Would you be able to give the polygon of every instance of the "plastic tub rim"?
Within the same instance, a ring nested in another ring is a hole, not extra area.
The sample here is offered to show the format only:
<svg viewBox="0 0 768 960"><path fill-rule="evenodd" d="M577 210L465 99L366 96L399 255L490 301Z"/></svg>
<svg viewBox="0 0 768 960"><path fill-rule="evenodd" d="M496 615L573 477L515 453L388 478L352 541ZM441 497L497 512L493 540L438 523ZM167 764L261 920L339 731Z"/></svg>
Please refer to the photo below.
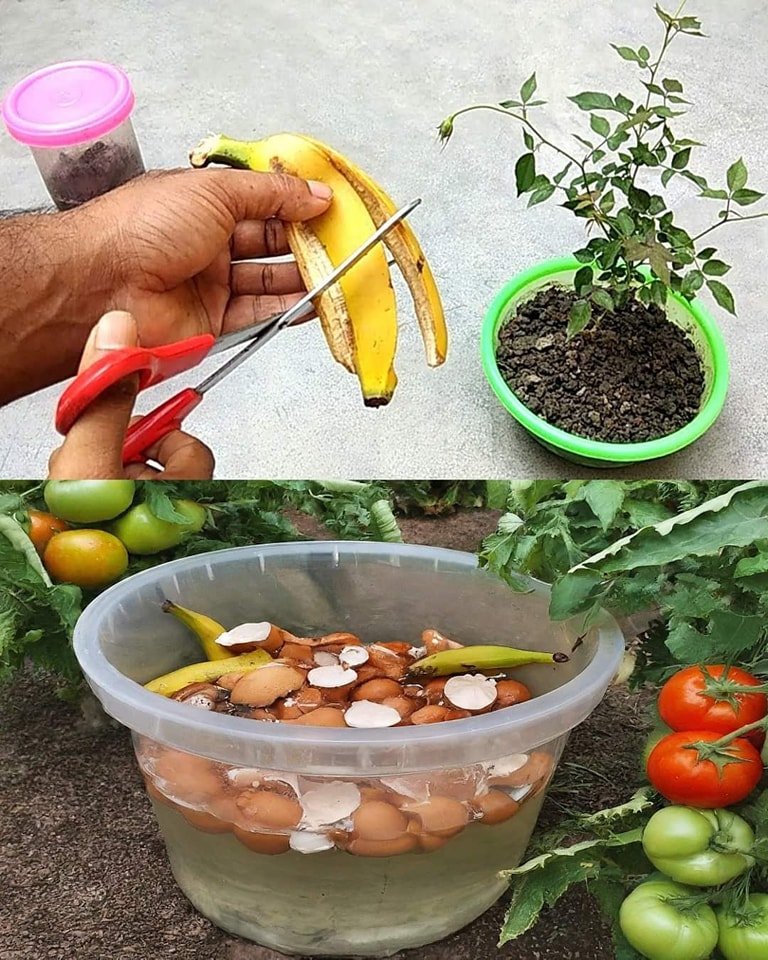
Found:
<svg viewBox="0 0 768 960"><path fill-rule="evenodd" d="M537 415L516 395L503 378L496 362L496 338L510 300L531 284L582 266L574 257L566 256L541 262L518 274L506 283L494 298L485 315L481 335L481 360L484 373L494 393L506 411L539 441L564 456L624 465L662 458L680 451L700 438L712 427L720 415L726 400L729 382L729 362L725 341L717 324L698 300L690 302L672 292L671 297L679 303L702 332L711 358L713 380L710 394L696 416L679 430L654 440L631 443L614 443L581 437L553 425Z"/></svg>
<svg viewBox="0 0 768 960"><path fill-rule="evenodd" d="M161 568L171 576L214 556L222 559L262 555L265 560L274 555L306 552L308 547L336 558L345 553L403 557L429 556L438 566L439 560L477 569L477 557L471 553L411 544L387 544L363 541L304 541L300 542L237 547L175 560L140 572L108 588L86 607L75 628L73 642L75 654L90 686L110 716L136 733L166 742L157 731L162 723L194 732L211 731L249 746L282 747L292 752L305 746L328 748L347 757L349 767L375 767L377 771L413 772L433 768L434 764L403 763L402 756L394 762L390 752L405 745L410 753L462 738L484 741L486 749L479 751L478 761L495 759L510 751L491 747L495 737L520 724L533 727L538 720L570 710L579 718L534 744L532 737L531 748L565 735L588 716L616 674L624 651L624 637L615 620L605 611L596 627L598 634L595 654L583 670L575 677L554 690L518 705L510 716L500 711L442 724L422 725L416 734L413 727L366 730L254 723L251 719L193 710L185 705L150 692L120 672L104 655L90 625L144 580L153 581ZM132 701L131 710L143 719L138 725L125 719L126 700ZM530 579L532 592L547 595L550 589L546 583ZM203 755L229 763L226 754L203 750ZM341 772L338 760L328 765L328 773ZM193 747L170 744L194 754ZM287 769L275 763L272 769ZM321 769L313 763L313 774Z"/></svg>

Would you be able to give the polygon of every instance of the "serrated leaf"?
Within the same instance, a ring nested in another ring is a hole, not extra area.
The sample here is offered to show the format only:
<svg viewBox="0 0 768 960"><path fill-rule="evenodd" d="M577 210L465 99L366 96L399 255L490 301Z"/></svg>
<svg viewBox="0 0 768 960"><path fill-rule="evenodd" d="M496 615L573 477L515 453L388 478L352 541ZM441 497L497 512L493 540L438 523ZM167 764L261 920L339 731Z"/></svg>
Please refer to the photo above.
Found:
<svg viewBox="0 0 768 960"><path fill-rule="evenodd" d="M726 275L731 270L731 266L720 260L714 259L709 259L702 267L704 275L717 277Z"/></svg>
<svg viewBox="0 0 768 960"><path fill-rule="evenodd" d="M741 206L747 206L755 203L764 198L765 194L759 192L754 190L742 188L734 191L733 196L734 202Z"/></svg>
<svg viewBox="0 0 768 960"><path fill-rule="evenodd" d="M735 578L739 578L751 576L768 572L768 554L761 549L759 553L755 556L742 558L737 564L733 574Z"/></svg>
<svg viewBox="0 0 768 960"><path fill-rule="evenodd" d="M582 495L604 530L608 530L612 525L623 505L625 496L624 486L621 482L608 480L589 481L583 488Z"/></svg>
<svg viewBox="0 0 768 960"><path fill-rule="evenodd" d="M183 525L189 523L189 518L177 510L172 499L164 489L164 485L152 482L144 484L143 488L145 501L151 513L159 519L169 523Z"/></svg>
<svg viewBox="0 0 768 960"><path fill-rule="evenodd" d="M709 289L718 305L734 316L736 315L735 304L732 293L728 287L719 281L715 280L707 280L707 286Z"/></svg>
<svg viewBox="0 0 768 960"><path fill-rule="evenodd" d="M525 153L518 160L515 167L515 176L518 196L527 192L533 185L536 179L535 158L533 153Z"/></svg>
<svg viewBox="0 0 768 960"><path fill-rule="evenodd" d="M744 161L740 158L728 169L727 176L727 183L729 189L732 193L745 187L748 179L748 172Z"/></svg>
<svg viewBox="0 0 768 960"><path fill-rule="evenodd" d="M583 330L589 323L592 317L592 312L590 303L586 300L580 299L575 302L571 308L569 315L569 319L567 329L567 339L571 339Z"/></svg>
<svg viewBox="0 0 768 960"><path fill-rule="evenodd" d="M599 287L591 292L591 298L595 305L608 312L612 312L615 308L614 300L605 288Z"/></svg>
<svg viewBox="0 0 768 960"><path fill-rule="evenodd" d="M537 87L536 73L534 72L525 82L521 88L520 95L524 104L527 104L531 99Z"/></svg>
<svg viewBox="0 0 768 960"><path fill-rule="evenodd" d="M681 293L688 298L692 297L704 286L704 278L703 273L697 270L692 270L684 276L681 286Z"/></svg>
<svg viewBox="0 0 768 960"><path fill-rule="evenodd" d="M596 571L581 569L555 581L552 588L549 611L550 618L555 621L562 621L578 614L586 612L600 601L605 589L602 575Z"/></svg>
<svg viewBox="0 0 768 960"><path fill-rule="evenodd" d="M573 102L581 109L586 111L590 111L598 109L611 110L615 108L614 100L606 93L586 91L568 98L569 100Z"/></svg>

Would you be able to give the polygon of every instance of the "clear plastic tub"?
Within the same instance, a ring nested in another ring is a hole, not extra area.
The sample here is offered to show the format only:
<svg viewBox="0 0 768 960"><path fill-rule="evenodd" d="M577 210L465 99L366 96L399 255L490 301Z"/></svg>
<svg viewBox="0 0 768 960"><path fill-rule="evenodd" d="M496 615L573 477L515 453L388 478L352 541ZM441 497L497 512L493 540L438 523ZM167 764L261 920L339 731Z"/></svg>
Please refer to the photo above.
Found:
<svg viewBox="0 0 768 960"><path fill-rule="evenodd" d="M75 649L88 681L108 713L132 729L138 758L177 881L194 905L221 928L288 954L382 956L442 938L477 917L505 891L499 871L521 862L547 786L570 730L592 712L618 669L625 644L615 622L606 614L579 644L576 624L552 624L547 617L548 588L532 581L530 594L518 594L479 567L473 555L418 546L341 542L255 546L192 557L144 571L103 593L84 612L75 631ZM515 673L536 695L531 701L497 712L441 724L369 730L271 724L197 710L145 691L140 684L202 656L187 629L160 611L164 597L192 607L229 626L268 619L301 636L347 630L367 641L415 640L428 625L469 644L490 642L570 654L568 664L526 666ZM374 804L374 828L362 836L361 803Z"/></svg>
<svg viewBox="0 0 768 960"><path fill-rule="evenodd" d="M73 208L130 180L144 172L144 165L131 120L135 98L130 82L125 73L115 66L95 61L73 61L49 66L26 77L11 90L2 105L3 118L11 136L29 146L50 196L60 210Z"/></svg>

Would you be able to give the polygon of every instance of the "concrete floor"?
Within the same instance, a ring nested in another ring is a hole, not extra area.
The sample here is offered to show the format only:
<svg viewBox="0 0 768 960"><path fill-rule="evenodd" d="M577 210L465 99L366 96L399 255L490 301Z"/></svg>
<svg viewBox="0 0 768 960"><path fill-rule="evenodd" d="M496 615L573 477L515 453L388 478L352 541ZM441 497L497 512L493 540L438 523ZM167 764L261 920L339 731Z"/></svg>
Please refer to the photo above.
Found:
<svg viewBox="0 0 768 960"><path fill-rule="evenodd" d="M38 66L61 59L92 57L119 62L131 74L139 101L134 121L150 166L184 165L188 148L207 132L221 130L243 138L283 130L306 130L330 142L374 174L399 201L422 195L425 203L413 219L441 284L452 332L452 355L442 370L427 371L410 309L403 307L398 394L386 411L366 411L353 381L331 362L316 327L290 333L240 370L189 421L190 427L216 450L219 476L560 476L574 469L536 446L497 404L480 370L478 340L482 316L495 291L520 268L581 246L581 228L563 209L546 205L528 211L514 199L513 169L520 133L498 116L469 116L445 153L435 145L435 126L446 114L467 103L515 97L521 82L536 68L542 93L556 105L545 117L549 130L566 134L585 118L563 98L584 89L630 90L636 75L609 47L609 42L657 47L660 25L648 3L607 0L488 0L473 5L440 0L289 0L284 3L182 0L92 3L88 0L7 0L2 6L0 90ZM741 154L754 174L754 186L768 185L768 84L764 69L768 8L754 0L691 0L691 12L702 17L709 40L682 38L673 53L674 72L696 105L684 123L687 134L708 144L697 163L701 172L713 179ZM633 471L634 475L746 477L768 474L768 379L765 372L768 337L763 299L768 220L725 228L718 237L740 311L736 320L718 310L732 358L732 389L722 419L704 439L676 457ZM56 439L51 424L57 388L0 409L0 476L40 476ZM46 197L27 149L0 134L0 207L26 207L43 203ZM708 224L718 208L679 186L680 219L694 228ZM153 403L177 387L152 392Z"/></svg>

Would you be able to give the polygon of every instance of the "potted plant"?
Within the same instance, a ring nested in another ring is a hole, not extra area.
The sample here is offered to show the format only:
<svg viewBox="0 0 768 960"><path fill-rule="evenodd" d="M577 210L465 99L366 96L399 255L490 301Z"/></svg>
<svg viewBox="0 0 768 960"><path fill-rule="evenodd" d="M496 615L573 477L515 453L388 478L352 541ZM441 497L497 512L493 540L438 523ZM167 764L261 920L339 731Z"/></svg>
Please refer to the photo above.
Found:
<svg viewBox="0 0 768 960"><path fill-rule="evenodd" d="M618 466L668 455L693 442L712 426L724 404L728 382L728 360L721 333L696 296L706 286L721 308L735 315L734 297L722 279L730 269L713 244L714 232L726 224L768 216L750 209L765 196L748 186L748 170L742 158L730 165L723 185L712 185L690 166L700 142L677 135L676 126L688 103L682 82L667 75L665 66L670 45L680 36L703 37L699 18L682 15L685 0L674 15L655 6L665 32L659 50L612 45L621 58L639 70L640 96L587 91L568 98L589 117L591 134L573 134L573 143L558 144L542 132L535 114L546 102L538 98L535 72L522 86L518 99L465 107L443 121L438 131L444 144L452 137L457 117L478 109L497 111L521 124L524 150L514 166L518 196L527 196L529 208L554 198L585 223L590 240L569 257L534 266L505 285L489 309L483 329L482 348L484 371L502 404L541 443L568 459L599 466ZM702 198L719 202L720 209L712 226L693 235L679 225L668 194L669 185L681 178L694 186ZM552 153L561 169L553 173L543 162Z"/></svg>

